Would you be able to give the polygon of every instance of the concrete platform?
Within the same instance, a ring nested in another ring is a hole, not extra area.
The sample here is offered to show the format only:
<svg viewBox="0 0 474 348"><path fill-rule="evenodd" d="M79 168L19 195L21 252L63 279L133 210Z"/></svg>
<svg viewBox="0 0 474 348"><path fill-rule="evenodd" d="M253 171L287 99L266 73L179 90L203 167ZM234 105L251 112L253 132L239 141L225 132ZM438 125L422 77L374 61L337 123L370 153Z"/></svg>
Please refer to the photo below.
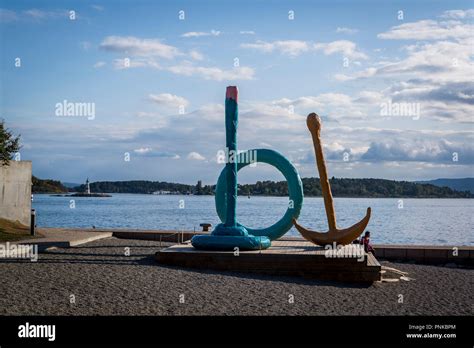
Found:
<svg viewBox="0 0 474 348"><path fill-rule="evenodd" d="M23 244L34 244L38 245L38 249L40 252L52 247L58 247L65 248L72 247L87 243L95 240L112 237L113 233L111 232L99 232L75 230L63 229L39 229L38 232L44 237L38 238L25 239L12 243Z"/></svg>
<svg viewBox="0 0 474 348"><path fill-rule="evenodd" d="M224 271L259 273L263 274L293 276L350 282L373 282L381 279L381 266L372 254L363 253L362 257L349 256L343 257L336 255L329 257L323 248L304 240L282 239L273 242L269 249L258 251L241 251L237 254L233 252L217 251L203 251L195 249L189 242L177 245L158 251L155 255L155 259L159 264L200 269L208 269ZM351 250L347 249L339 252L348 255Z"/></svg>

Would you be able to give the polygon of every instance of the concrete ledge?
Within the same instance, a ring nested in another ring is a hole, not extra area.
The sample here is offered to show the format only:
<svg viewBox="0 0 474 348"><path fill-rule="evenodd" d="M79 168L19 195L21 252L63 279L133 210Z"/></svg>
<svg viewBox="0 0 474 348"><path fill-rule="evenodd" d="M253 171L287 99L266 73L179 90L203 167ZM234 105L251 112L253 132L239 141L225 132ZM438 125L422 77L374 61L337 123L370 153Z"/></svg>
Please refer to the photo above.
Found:
<svg viewBox="0 0 474 348"><path fill-rule="evenodd" d="M419 263L432 264L446 264L451 263L470 266L474 266L474 247L466 246L436 246L414 245L373 245L378 259L382 259L394 261L414 261Z"/></svg>
<svg viewBox="0 0 474 348"><path fill-rule="evenodd" d="M383 252L383 257L387 259L406 259L407 257L407 250L403 248L385 248ZM376 249L376 254L378 250L379 249Z"/></svg>
<svg viewBox="0 0 474 348"><path fill-rule="evenodd" d="M66 248L73 247L97 240L112 237L112 232L105 232L77 231L65 229L40 229L40 233L45 237L41 238L36 238L17 241L16 244L33 244L38 245L38 251L44 251L49 248L53 247Z"/></svg>
<svg viewBox="0 0 474 348"><path fill-rule="evenodd" d="M423 262L425 258L425 249L406 249L406 259L408 260L412 260L418 262Z"/></svg>
<svg viewBox="0 0 474 348"><path fill-rule="evenodd" d="M184 242L191 239L195 235L209 234L211 232L193 231L160 230L121 229L111 229L97 228L93 229L87 228L40 228L41 233L48 232L53 233L66 231L73 233L108 233L117 238L127 239L148 240L168 242L177 243Z"/></svg>
<svg viewBox="0 0 474 348"><path fill-rule="evenodd" d="M168 242L181 243L190 240L193 236L198 235L209 234L209 232L176 231L163 230L157 231L149 231L131 230L129 231L113 231L113 236L119 238L127 239L150 240Z"/></svg>

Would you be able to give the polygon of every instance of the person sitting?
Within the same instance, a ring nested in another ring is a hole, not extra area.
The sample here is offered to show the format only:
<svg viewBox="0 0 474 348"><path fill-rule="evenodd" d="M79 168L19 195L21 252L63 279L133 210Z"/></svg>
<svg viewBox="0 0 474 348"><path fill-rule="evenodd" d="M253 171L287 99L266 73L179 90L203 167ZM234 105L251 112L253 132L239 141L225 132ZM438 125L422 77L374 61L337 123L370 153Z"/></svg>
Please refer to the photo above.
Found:
<svg viewBox="0 0 474 348"><path fill-rule="evenodd" d="M364 249L366 253L367 253L371 252L375 257L375 250L371 244L370 243L370 231L366 231L364 235L360 240L360 244L364 246Z"/></svg>

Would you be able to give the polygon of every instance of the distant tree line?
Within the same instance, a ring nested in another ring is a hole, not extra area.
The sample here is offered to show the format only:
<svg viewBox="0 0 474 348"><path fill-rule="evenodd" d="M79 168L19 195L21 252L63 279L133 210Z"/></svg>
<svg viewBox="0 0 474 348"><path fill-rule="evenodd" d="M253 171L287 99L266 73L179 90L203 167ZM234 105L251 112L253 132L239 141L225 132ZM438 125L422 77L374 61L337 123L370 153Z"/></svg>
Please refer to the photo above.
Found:
<svg viewBox="0 0 474 348"><path fill-rule="evenodd" d="M45 180L37 178L34 176L32 176L32 192L35 193L64 193L68 192L68 190L65 186L64 187L60 181L52 180Z"/></svg>
<svg viewBox="0 0 474 348"><path fill-rule="evenodd" d="M474 196L469 192L459 192L447 187L440 187L429 184L421 184L405 181L399 181L380 179L361 179L337 178L332 177L330 181L332 193L336 197L372 197L376 198L393 197L441 198L470 198ZM302 178L305 196L322 196L319 178Z"/></svg>
<svg viewBox="0 0 474 348"><path fill-rule="evenodd" d="M172 194L196 194L196 186L184 184L153 181L145 181L141 180L139 181L106 181L90 183L91 192L102 193L128 193L149 194L161 192L163 193L168 192ZM204 186L202 189L201 194L213 194L213 189L209 186ZM79 192L86 192L86 185L84 184L72 189L72 191Z"/></svg>
<svg viewBox="0 0 474 348"><path fill-rule="evenodd" d="M440 187L429 184L422 184L411 182L380 179L358 179L334 178L330 179L332 192L335 197L372 197L376 198L393 197L442 198L473 198L472 194L468 192L459 192L446 187ZM106 193L132 193L151 194L155 192L164 194L168 193L174 194L214 195L215 185L202 185L200 181L195 185L191 185L154 181L121 181L113 182L106 181L90 183L91 192ZM239 195L270 196L288 196L288 187L286 181L258 181L254 184L245 184L239 185ZM319 178L302 178L304 196L321 196L321 190ZM81 185L71 190L78 192L83 192L87 189L85 185Z"/></svg>

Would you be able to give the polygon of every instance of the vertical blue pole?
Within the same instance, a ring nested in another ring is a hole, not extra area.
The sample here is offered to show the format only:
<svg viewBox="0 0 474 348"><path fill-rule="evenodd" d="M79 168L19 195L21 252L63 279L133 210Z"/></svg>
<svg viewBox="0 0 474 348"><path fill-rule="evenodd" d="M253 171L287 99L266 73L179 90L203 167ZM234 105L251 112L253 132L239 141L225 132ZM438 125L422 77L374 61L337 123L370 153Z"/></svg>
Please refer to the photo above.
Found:
<svg viewBox="0 0 474 348"><path fill-rule="evenodd" d="M226 164L226 174L227 188L226 192L227 200L227 206L225 226L230 227L236 226L236 203L238 191L237 182L237 136L238 114L238 90L236 86L228 86L226 92L225 108L226 138L226 145L228 152L228 160Z"/></svg>
<svg viewBox="0 0 474 348"><path fill-rule="evenodd" d="M228 86L226 91L225 108L226 141L227 159L225 169L225 175L226 187L225 192L226 216L224 222L216 226L210 235L197 235L192 238L191 243L195 248L205 250L235 250L237 248L244 250L256 250L269 247L271 243L270 239L265 236L255 236L249 234L246 228L238 223L236 217L237 193L238 193L237 178L238 161L237 156L237 138L238 116L238 91L236 86ZM216 207L219 212L218 202L216 198Z"/></svg>

